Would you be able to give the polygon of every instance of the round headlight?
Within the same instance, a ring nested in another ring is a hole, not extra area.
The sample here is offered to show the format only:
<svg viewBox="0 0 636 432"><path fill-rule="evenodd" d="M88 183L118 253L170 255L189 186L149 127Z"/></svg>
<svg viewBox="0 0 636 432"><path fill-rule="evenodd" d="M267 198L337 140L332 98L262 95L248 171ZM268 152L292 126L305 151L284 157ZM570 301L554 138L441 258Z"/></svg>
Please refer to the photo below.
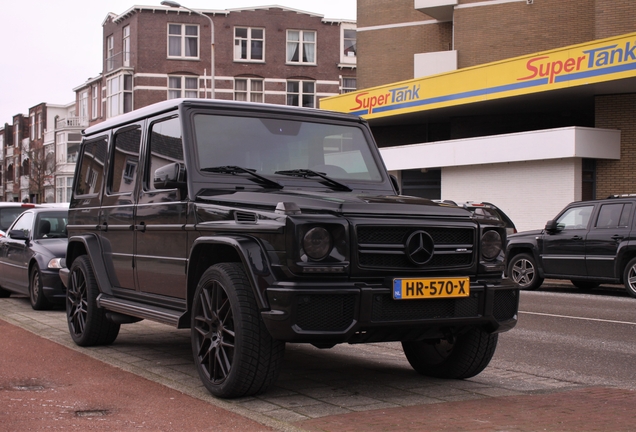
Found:
<svg viewBox="0 0 636 432"><path fill-rule="evenodd" d="M332 246L332 240L328 231L321 227L316 227L309 230L305 235L303 239L303 248L308 257L314 260L320 260L326 257L330 253Z"/></svg>
<svg viewBox="0 0 636 432"><path fill-rule="evenodd" d="M502 250L502 240L500 235L497 231L491 230L485 233L482 237L481 241L482 251L482 256L487 260L491 260L495 259L499 255Z"/></svg>

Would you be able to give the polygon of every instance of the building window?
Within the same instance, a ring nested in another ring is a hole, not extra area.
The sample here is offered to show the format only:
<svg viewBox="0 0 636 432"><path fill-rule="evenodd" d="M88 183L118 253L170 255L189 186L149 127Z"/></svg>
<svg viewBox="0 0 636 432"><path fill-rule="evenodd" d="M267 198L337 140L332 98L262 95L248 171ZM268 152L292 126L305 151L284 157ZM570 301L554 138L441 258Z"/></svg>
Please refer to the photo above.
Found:
<svg viewBox="0 0 636 432"><path fill-rule="evenodd" d="M66 138L66 134L62 132L56 133L56 160L58 164L65 163L66 161L66 144L67 146Z"/></svg>
<svg viewBox="0 0 636 432"><path fill-rule="evenodd" d="M127 67L128 66L130 66L130 26L125 26L123 29L123 65Z"/></svg>
<svg viewBox="0 0 636 432"><path fill-rule="evenodd" d="M243 78L235 78L235 100L240 101L263 102L263 79Z"/></svg>
<svg viewBox="0 0 636 432"><path fill-rule="evenodd" d="M258 28L252 28L236 27L234 30L234 60L241 61L264 61L264 36L265 30Z"/></svg>
<svg viewBox="0 0 636 432"><path fill-rule="evenodd" d="M184 76L168 76L168 99L183 98L198 98L198 84L199 80L198 77Z"/></svg>
<svg viewBox="0 0 636 432"><path fill-rule="evenodd" d="M40 139L42 138L43 128L42 113L38 113L37 116L37 138Z"/></svg>
<svg viewBox="0 0 636 432"><path fill-rule="evenodd" d="M287 56L286 58L288 63L303 63L316 64L316 55L315 51L316 43L316 31L291 30L287 30Z"/></svg>
<svg viewBox="0 0 636 432"><path fill-rule="evenodd" d="M73 177L58 177L56 180L56 202L62 203L65 202L70 202L72 187Z"/></svg>
<svg viewBox="0 0 636 432"><path fill-rule="evenodd" d="M357 51L356 44L356 30L354 29L342 28L342 53L345 59L351 58L355 59Z"/></svg>
<svg viewBox="0 0 636 432"><path fill-rule="evenodd" d="M30 119L30 138L31 140L35 140L35 128L36 124L35 119L35 114L31 114Z"/></svg>
<svg viewBox="0 0 636 432"><path fill-rule="evenodd" d="M307 107L315 108L315 83L312 81L287 81L287 105Z"/></svg>
<svg viewBox="0 0 636 432"><path fill-rule="evenodd" d="M342 77L341 84L341 93L346 93L355 91L357 87L357 80L356 78L352 78Z"/></svg>
<svg viewBox="0 0 636 432"><path fill-rule="evenodd" d="M14 181L14 165L10 163L7 169L7 181L12 182Z"/></svg>
<svg viewBox="0 0 636 432"><path fill-rule="evenodd" d="M114 66L114 38L112 35L107 37L107 51L106 55L107 67L107 71L109 71L113 70Z"/></svg>
<svg viewBox="0 0 636 432"><path fill-rule="evenodd" d="M109 118L128 112L132 111L132 75L128 74L120 74L107 80L107 102L108 116Z"/></svg>
<svg viewBox="0 0 636 432"><path fill-rule="evenodd" d="M168 57L175 58L199 58L198 47L199 29L198 25L175 24L168 24Z"/></svg>
<svg viewBox="0 0 636 432"><path fill-rule="evenodd" d="M79 107L80 115L79 115L82 120L88 118L88 90L87 90L80 92L80 102Z"/></svg>
<svg viewBox="0 0 636 432"><path fill-rule="evenodd" d="M92 86L92 98L91 115L92 119L94 119L98 117L99 100L99 90L97 85L93 85L95 86Z"/></svg>

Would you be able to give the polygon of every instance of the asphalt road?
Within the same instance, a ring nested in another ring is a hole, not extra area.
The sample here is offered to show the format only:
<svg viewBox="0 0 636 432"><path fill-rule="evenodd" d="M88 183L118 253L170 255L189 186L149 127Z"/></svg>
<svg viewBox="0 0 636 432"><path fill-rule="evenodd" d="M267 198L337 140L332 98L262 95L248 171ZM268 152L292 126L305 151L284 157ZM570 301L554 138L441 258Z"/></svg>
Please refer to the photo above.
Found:
<svg viewBox="0 0 636 432"><path fill-rule="evenodd" d="M624 290L617 286L606 286L587 292L583 292L566 283L552 283L548 282L537 291L522 291L520 299L520 310L518 326L512 331L502 335L492 364L512 370L591 385L615 385L625 388L636 389L636 369L633 365L636 354L636 299L628 296Z"/></svg>

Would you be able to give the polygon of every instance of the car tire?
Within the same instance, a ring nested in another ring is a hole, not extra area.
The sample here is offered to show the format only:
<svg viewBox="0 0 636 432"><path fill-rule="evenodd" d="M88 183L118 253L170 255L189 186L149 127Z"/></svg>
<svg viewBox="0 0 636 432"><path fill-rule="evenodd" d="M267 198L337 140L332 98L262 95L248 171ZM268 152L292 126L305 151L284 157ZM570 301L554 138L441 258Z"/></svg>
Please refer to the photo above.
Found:
<svg viewBox="0 0 636 432"><path fill-rule="evenodd" d="M242 266L235 263L222 263L209 267L201 277L193 299L191 322L191 338L193 355L198 373L203 383L210 393L218 397L229 398L253 395L264 392L277 379L283 360L285 344L272 338L267 330L259 312L254 294Z"/></svg>
<svg viewBox="0 0 636 432"><path fill-rule="evenodd" d="M519 285L520 289L525 290L533 290L538 288L542 284L544 279L539 276L538 269L536 261L532 255L526 253L522 253L514 256L511 260L508 267L508 276L514 282Z"/></svg>
<svg viewBox="0 0 636 432"><path fill-rule="evenodd" d="M450 339L444 339L402 342L402 346L407 359L413 368L422 375L439 378L454 379L464 379L472 377L483 371L488 365L494 354L498 339L498 334L490 334L479 328L473 328L467 332Z"/></svg>
<svg viewBox="0 0 636 432"><path fill-rule="evenodd" d="M571 280L571 283L577 288L581 290L588 291L598 287L601 283L591 281L579 280Z"/></svg>
<svg viewBox="0 0 636 432"><path fill-rule="evenodd" d="M105 310L98 307L96 300L99 293L98 287L90 261L87 255L81 255L74 260L69 271L69 278L66 299L66 310L68 326L73 341L80 346L108 345L114 342L120 330L120 324L114 323L107 319Z"/></svg>
<svg viewBox="0 0 636 432"><path fill-rule="evenodd" d="M30 301L31 305L34 310L47 310L51 309L53 305L44 295L40 269L37 265L34 265L30 271L29 284L29 293Z"/></svg>
<svg viewBox="0 0 636 432"><path fill-rule="evenodd" d="M6 298L10 297L11 293L11 291L6 290L0 287L0 298Z"/></svg>
<svg viewBox="0 0 636 432"><path fill-rule="evenodd" d="M630 260L624 270L623 277L624 284L628 294L633 297L636 297L636 257L635 259Z"/></svg>

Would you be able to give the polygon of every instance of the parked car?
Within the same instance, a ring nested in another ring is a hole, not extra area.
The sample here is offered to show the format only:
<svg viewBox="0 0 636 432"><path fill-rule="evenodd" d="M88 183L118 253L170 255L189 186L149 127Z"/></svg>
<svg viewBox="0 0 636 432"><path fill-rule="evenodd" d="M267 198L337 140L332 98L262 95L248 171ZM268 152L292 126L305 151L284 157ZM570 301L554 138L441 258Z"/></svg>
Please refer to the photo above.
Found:
<svg viewBox="0 0 636 432"><path fill-rule="evenodd" d="M22 212L28 209L35 208L36 204L13 202L0 202L0 237L4 236L9 227Z"/></svg>
<svg viewBox="0 0 636 432"><path fill-rule="evenodd" d="M213 395L229 398L263 393L275 381L281 366L286 342L310 343L323 349L340 343L401 342L408 362L422 375L459 379L474 376L486 368L494 353L499 333L513 328L517 320L519 287L503 277L506 228L497 220L474 216L465 209L437 204L422 198L398 196L395 183L387 173L367 122L356 116L288 106L196 99L174 99L124 114L85 129L78 156L69 214L69 242L65 268L59 272L67 289L67 318L71 337L79 346L106 345L115 341L121 325L148 319L191 330L193 358L202 383Z"/></svg>
<svg viewBox="0 0 636 432"><path fill-rule="evenodd" d="M65 256L67 244L67 236L66 229L68 218L68 210L51 208L32 208L23 212L8 229L6 236L0 238L0 297L7 297L12 293L28 295L33 309L38 310L50 309L56 304L63 304L65 297L65 289L60 280L59 273L61 266L61 261Z"/></svg>
<svg viewBox="0 0 636 432"><path fill-rule="evenodd" d="M508 237L506 246L508 263L507 268L507 275L523 289L537 289L545 278L562 279L571 280L572 284L581 289L592 289L603 283L623 283L629 294L636 297L636 234L634 213L636 209L636 195L621 195L599 200L574 202L565 207L553 220L548 221L543 230L526 231Z"/></svg>
<svg viewBox="0 0 636 432"><path fill-rule="evenodd" d="M467 201L437 200L435 200L436 202L459 206L468 210L474 214L486 218L493 218L501 221L505 224L507 233L509 235L517 232L515 225L511 219L507 216L505 212L495 205L489 202Z"/></svg>

